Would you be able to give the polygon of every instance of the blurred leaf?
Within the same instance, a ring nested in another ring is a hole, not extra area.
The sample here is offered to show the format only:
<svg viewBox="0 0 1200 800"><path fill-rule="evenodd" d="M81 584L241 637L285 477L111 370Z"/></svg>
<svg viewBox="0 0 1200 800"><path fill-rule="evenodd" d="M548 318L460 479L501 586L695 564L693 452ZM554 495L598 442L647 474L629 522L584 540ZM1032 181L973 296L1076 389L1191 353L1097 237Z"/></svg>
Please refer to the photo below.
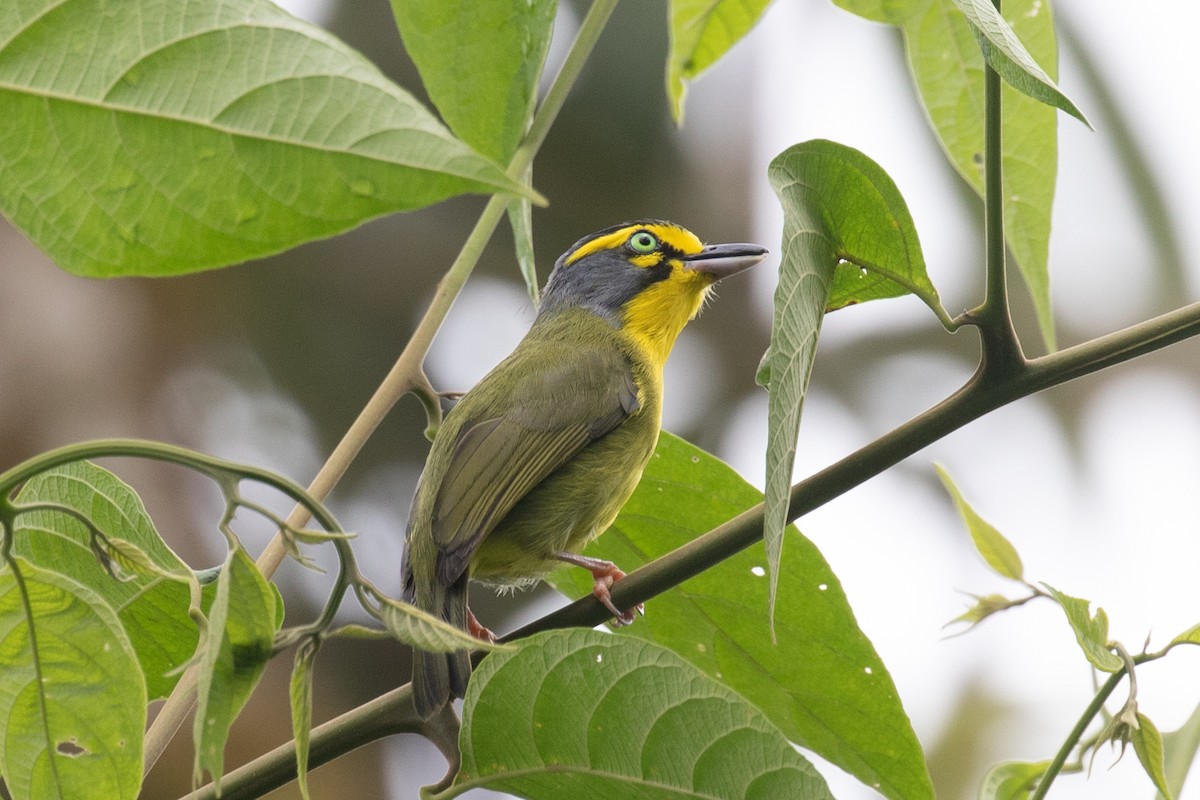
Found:
<svg viewBox="0 0 1200 800"><path fill-rule="evenodd" d="M992 615L1027 602L1028 598L1013 600L998 594L990 594L985 596L970 595L976 599L975 604L964 613L947 623L945 627L958 622L966 623L970 629Z"/></svg>
<svg viewBox="0 0 1200 800"><path fill-rule="evenodd" d="M1124 665L1122 659L1111 651L1108 644L1108 625L1107 616L1103 609L1098 606L1094 617L1090 612L1090 601L1077 598L1064 594L1047 584L1043 584L1049 592L1053 599L1057 601L1063 609L1080 646L1088 660L1099 670L1112 673L1122 669Z"/></svg>
<svg viewBox="0 0 1200 800"><path fill-rule="evenodd" d="M978 800L1028 800L1051 761L1033 762L1005 762L994 765L985 775L978 794Z"/></svg>
<svg viewBox="0 0 1200 800"><path fill-rule="evenodd" d="M930 121L952 164L981 197L984 189L984 59L970 24L952 0L833 0L837 5L873 20L901 27L911 72ZM1051 351L1056 346L1047 263L1051 216L1057 170L1057 121L1054 109L1006 85L1003 89L1002 153L1005 238L1033 299L1043 340ZM1057 49L1049 0L1004 0L1003 15L1028 52L1054 76L1057 62Z"/></svg>
<svg viewBox="0 0 1200 800"><path fill-rule="evenodd" d="M924 5L916 0L834 0L834 4L850 12L870 20L895 25L901 25Z"/></svg>
<svg viewBox="0 0 1200 800"><path fill-rule="evenodd" d="M242 547L234 547L230 551L217 582L217 593L209 615L209 625L201 647L199 663L200 671L194 727L195 751L194 777L197 783L206 769L209 773L218 792L223 771L224 749L231 726L255 687L272 652L275 632L278 628L277 594Z"/></svg>
<svg viewBox="0 0 1200 800"><path fill-rule="evenodd" d="M827 759L890 798L913 800L933 797L922 751L884 664L858 625L837 579L815 546L789 525L787 529L788 566L779 577L777 622L778 642L772 641L766 618L768 590L761 544L737 554L650 601L646 615L619 633L650 640L669 648L758 707L789 739ZM761 501L763 496L729 467L686 441L664 432L636 490L609 531L590 544L585 554L611 561L630 571L679 547ZM575 598L592 593L592 579L585 570L565 567L549 576L555 587Z"/></svg>
<svg viewBox="0 0 1200 800"><path fill-rule="evenodd" d="M450 797L470 788L483 787L539 798L696 798L833 800L823 779L756 707L671 652L651 643L590 630L550 631L523 640L516 651L489 655L474 673L464 700L460 745L463 762Z"/></svg>
<svg viewBox="0 0 1200 800"><path fill-rule="evenodd" d="M1172 641L1172 644L1200 644L1200 623L1175 637Z"/></svg>
<svg viewBox="0 0 1200 800"><path fill-rule="evenodd" d="M297 768L297 785L303 800L309 800L307 779L310 736L312 724L312 705L313 667L319 648L319 639L307 638L297 648L289 686L289 692Z"/></svg>
<svg viewBox="0 0 1200 800"><path fill-rule="evenodd" d="M815 140L795 145L772 160L767 175L785 211L780 279L775 294L772 337L768 356L759 370L759 379L769 376L769 411L764 535L772 588L777 580L795 449L804 395L810 376L824 311L859 302L914 292L927 303L947 326L951 324L927 275L914 225L899 192L884 170L856 150L829 141ZM774 617L774 591L769 614Z"/></svg>
<svg viewBox="0 0 1200 800"><path fill-rule="evenodd" d="M493 0L471 4L469 14L461 3L420 0L391 0L392 9L407 51L417 67L430 98L451 130L468 145L501 164L508 164L526 131L535 105L538 83L549 47L557 4L557 0Z"/></svg>
<svg viewBox="0 0 1200 800"><path fill-rule="evenodd" d="M0 570L0 721L0 773L15 800L94 797L117 800L138 798L142 779L142 741L146 718L146 690L136 655L115 613L98 594L81 584L17 558Z"/></svg>
<svg viewBox="0 0 1200 800"><path fill-rule="evenodd" d="M1185 781L1200 748L1200 704L1179 729L1166 733L1163 737L1163 743L1166 781L1173 797L1181 796ZM1157 798L1163 798L1163 793L1158 793Z"/></svg>
<svg viewBox="0 0 1200 800"><path fill-rule="evenodd" d="M78 519L62 511L45 510L21 511L14 527L13 552L42 567L63 574L93 590L115 610L139 659L150 699L167 697L179 679L178 671L195 653L199 636L196 624L189 615L192 603L189 569L160 538L135 491L112 473L88 462L74 462L44 472L27 481L14 500L19 505L52 503L64 506L89 519L116 549L109 557L126 560L133 577L127 581L114 580L92 554L89 529ZM134 566L142 557L150 562Z"/></svg>
<svg viewBox="0 0 1200 800"><path fill-rule="evenodd" d="M758 21L770 0L669 0L669 19L670 49L668 56L666 83L673 116L677 123L682 124L687 81L691 81L721 58L732 46L749 32Z"/></svg>
<svg viewBox="0 0 1200 800"><path fill-rule="evenodd" d="M1132 743L1137 756L1144 769L1155 785L1159 793L1169 800L1173 800L1174 795L1164 775L1164 749L1162 736L1155 725L1145 714L1137 713L1138 725L1132 735Z"/></svg>
<svg viewBox="0 0 1200 800"><path fill-rule="evenodd" d="M219 3L164 3L157 0L127 0L120 5L34 0L0 5L0 168L0 209L63 268L87 276L172 275L236 263L340 232L380 215L424 206L464 192L526 192L498 169L455 139L415 100L344 43L315 26L292 17L268 0L229 0Z"/></svg>
<svg viewBox="0 0 1200 800"><path fill-rule="evenodd" d="M939 464L934 464L935 470L954 502L969 531L976 549L992 569L1000 575L1018 581L1024 581L1022 561L1011 543L969 505L944 467Z"/></svg>
<svg viewBox="0 0 1200 800"><path fill-rule="evenodd" d="M964 14L978 35L985 60L1009 85L1031 98L1064 111L1090 127L1090 123L1033 58L997 9L991 0L952 0Z"/></svg>

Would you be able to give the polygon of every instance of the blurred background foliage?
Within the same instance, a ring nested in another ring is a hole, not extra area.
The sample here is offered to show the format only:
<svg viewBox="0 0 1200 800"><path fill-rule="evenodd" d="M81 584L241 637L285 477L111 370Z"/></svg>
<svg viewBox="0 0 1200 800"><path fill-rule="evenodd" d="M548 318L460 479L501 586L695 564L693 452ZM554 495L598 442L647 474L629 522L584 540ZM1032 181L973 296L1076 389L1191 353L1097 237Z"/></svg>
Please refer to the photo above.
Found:
<svg viewBox="0 0 1200 800"><path fill-rule="evenodd" d="M1003 758L1047 758L1090 696L1086 672L1055 609L1032 608L946 643L940 627L966 605L955 590L992 591L928 465L945 460L978 508L1014 540L1034 575L1106 604L1117 635L1138 646L1150 626L1169 633L1195 623L1196 596L1182 562L1197 563L1194 485L1200 464L1200 386L1194 345L1185 344L995 414L801 522L830 560L897 683L927 751L940 797L971 797L986 766ZM280 470L303 483L311 477L399 353L484 202L471 197L369 223L350 233L239 267L165 280L92 281L66 275L6 224L0 227L0 468L66 442L109 436L153 437ZM890 172L911 206L934 279L951 314L977 303L981 290L980 202L941 159L907 77L899 35L815 1L776 3L749 38L691 90L686 128L674 127L663 87L666 2L622 3L535 164L534 184L551 202L533 215L539 275L579 236L621 220L650 216L676 220L709 241L757 241L778 250L779 215L765 181L765 162L792 142L819 135L859 147ZM1120 3L1057 3L1063 52L1060 83L1091 116L1096 134L1060 116L1061 171L1051 261L1062 346L1186 303L1197 279L1182 221L1195 206L1196 161L1171 160L1181 150L1162 128L1196 129L1195 94L1133 91L1147 70L1158 70L1158 89L1185 79L1160 58L1126 64L1120 51L1171 33L1133 20ZM971 373L977 349L970 333L949 337L913 298L838 312L827 323L802 430L798 474L822 467L943 397ZM752 378L769 333L773 261L730 283L679 343L667 373L666 428L720 455L761 485L766 398ZM391 414L330 500L374 581L396 592L404 520L427 447L421 406L409 397ZM512 348L534 315L502 227L436 341L427 368L437 389L463 391ZM142 495L162 534L190 564L206 567L224 549L212 526L221 512L216 490L181 472L133 462L115 467ZM441 774L442 762L425 740L403 737L358 751L310 776L314 797L406 797ZM401 646L334 641L321 653L315 719L322 721L408 679ZM422 96L385 2L331 0L293 6L360 50L399 84ZM234 730L227 762L231 767L290 737L286 697L287 659L278 660ZM145 798L179 797L191 783L191 741L180 735L145 785ZM1055 796L1151 796L1135 765L1090 779L1063 778ZM503 630L553 600L544 589L477 608L484 621ZM1194 703L1165 675L1174 693L1142 685L1147 710L1165 731L1181 723ZM307 616L323 579L290 565L280 576L291 612ZM560 57L585 4L563 0L549 67ZM1038 352L1036 327L1023 292L1016 291L1018 326L1029 351ZM1153 17L1184 30L1197 11L1167 2ZM852 782L832 781L838 797L874 796ZM243 530L253 551L268 534L249 526ZM1180 654L1178 670L1195 675L1195 656ZM291 786L270 797L297 797Z"/></svg>

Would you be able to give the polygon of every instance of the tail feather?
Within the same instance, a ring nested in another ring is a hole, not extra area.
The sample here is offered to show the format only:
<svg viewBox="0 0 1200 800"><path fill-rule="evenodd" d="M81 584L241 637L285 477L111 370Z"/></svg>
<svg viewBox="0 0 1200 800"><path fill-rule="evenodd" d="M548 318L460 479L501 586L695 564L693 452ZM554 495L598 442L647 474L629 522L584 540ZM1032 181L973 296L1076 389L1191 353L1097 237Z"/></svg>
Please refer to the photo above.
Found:
<svg viewBox="0 0 1200 800"><path fill-rule="evenodd" d="M471 669L469 650L464 649L448 653L414 652L412 683L414 705L421 718L426 719L454 698L464 696ZM467 576L463 575L449 587L443 587L437 583L429 610L460 629L467 630Z"/></svg>

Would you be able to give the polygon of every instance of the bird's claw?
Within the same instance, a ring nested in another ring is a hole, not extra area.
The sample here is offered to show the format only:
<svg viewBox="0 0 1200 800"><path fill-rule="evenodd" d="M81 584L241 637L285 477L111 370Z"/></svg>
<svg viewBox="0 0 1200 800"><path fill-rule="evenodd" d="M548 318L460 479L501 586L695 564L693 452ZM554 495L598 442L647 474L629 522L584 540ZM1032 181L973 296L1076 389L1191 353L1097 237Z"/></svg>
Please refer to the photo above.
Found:
<svg viewBox="0 0 1200 800"><path fill-rule="evenodd" d="M611 598L611 587L618 580L626 576L625 572L610 564L610 568L602 571L593 571L594 582L593 595L613 614L612 627L620 627L631 624L635 618L635 611L641 615L645 614L644 604L639 604L632 610L621 610L616 607Z"/></svg>
<svg viewBox="0 0 1200 800"><path fill-rule="evenodd" d="M644 604L639 604L630 610L621 610L613 603L610 590L615 582L625 577L626 573L611 562L564 551L556 553L555 557L564 562L587 569L594 579L593 594L613 615L612 626L617 627L630 624L635 620L634 612L644 615Z"/></svg>
<svg viewBox="0 0 1200 800"><path fill-rule="evenodd" d="M467 612L467 632L473 637L491 644L495 644L497 640L496 635L489 629L480 623L472 611L468 607Z"/></svg>

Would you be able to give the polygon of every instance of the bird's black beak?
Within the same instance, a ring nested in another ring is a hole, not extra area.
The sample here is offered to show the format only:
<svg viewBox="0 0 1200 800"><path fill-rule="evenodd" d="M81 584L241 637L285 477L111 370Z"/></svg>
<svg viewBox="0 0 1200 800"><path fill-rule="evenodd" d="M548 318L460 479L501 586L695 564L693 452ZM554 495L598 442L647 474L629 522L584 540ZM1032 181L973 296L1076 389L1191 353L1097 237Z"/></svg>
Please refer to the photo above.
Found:
<svg viewBox="0 0 1200 800"><path fill-rule="evenodd" d="M762 261L769 252L766 248L756 244L738 243L730 244L709 245L697 253L683 257L684 266L688 269L711 276L715 280L719 280L742 271Z"/></svg>

